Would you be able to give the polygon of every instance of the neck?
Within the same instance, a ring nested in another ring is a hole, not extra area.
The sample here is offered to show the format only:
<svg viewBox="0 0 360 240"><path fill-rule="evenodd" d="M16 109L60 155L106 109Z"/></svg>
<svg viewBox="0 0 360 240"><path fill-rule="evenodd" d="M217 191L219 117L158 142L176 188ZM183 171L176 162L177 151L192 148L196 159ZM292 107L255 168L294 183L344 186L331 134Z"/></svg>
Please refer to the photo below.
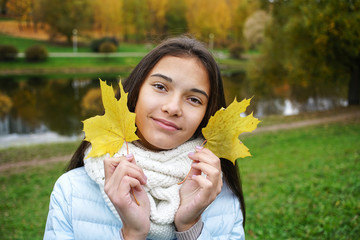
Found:
<svg viewBox="0 0 360 240"><path fill-rule="evenodd" d="M156 152L160 152L162 150L158 150L150 149L143 144L140 140L136 140L136 141L131 142L137 147L146 151Z"/></svg>

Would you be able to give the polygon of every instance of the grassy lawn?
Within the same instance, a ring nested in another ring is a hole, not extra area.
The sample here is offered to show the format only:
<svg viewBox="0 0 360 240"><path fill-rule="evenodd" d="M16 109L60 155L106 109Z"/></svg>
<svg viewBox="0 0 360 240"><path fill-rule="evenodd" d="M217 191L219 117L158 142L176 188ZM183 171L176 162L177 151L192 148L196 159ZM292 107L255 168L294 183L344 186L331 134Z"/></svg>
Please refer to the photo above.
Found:
<svg viewBox="0 0 360 240"><path fill-rule="evenodd" d="M246 135L243 141L249 148L253 157L237 160L241 169L247 208L246 239L357 239L360 233L359 217L360 207L360 184L359 180L360 162L360 151L358 142L360 138L360 125L358 120L346 123L341 123L283 131L274 133L262 133L251 135ZM54 183L63 171L65 164L61 163L44 166L24 168L22 172L13 172L1 173L0 180L0 186L2 193L0 199L0 236L4 239L41 239L43 234L48 209L49 197ZM31 155L31 147L24 152L19 154L18 159L27 155ZM63 147L65 151L71 152L74 146ZM48 155L55 145L48 145ZM40 149L33 147L34 153Z"/></svg>
<svg viewBox="0 0 360 240"><path fill-rule="evenodd" d="M12 147L8 148L0 149L0 164L11 162L16 162L29 161L35 159L43 159L60 156L72 155L80 144L80 142L75 141L73 142L69 142L49 144L43 144L33 145L18 147Z"/></svg>
<svg viewBox="0 0 360 240"><path fill-rule="evenodd" d="M258 135L247 135L244 141L251 151L254 157L242 159L238 162L242 173L247 209L247 239L358 239L360 232L359 216L360 210L360 183L359 179L360 167L360 150L359 146L360 132L360 126L358 121L354 123L326 125Z"/></svg>
<svg viewBox="0 0 360 240"><path fill-rule="evenodd" d="M0 33L0 45L11 45L17 48L19 52L25 52L26 49L31 46L37 44L43 45L47 48L48 52L73 52L73 48L72 45L68 45L62 44L62 45L46 41L24 38L16 37L3 34ZM118 52L148 52L150 47L145 44L136 44L124 43L120 43L118 48ZM78 52L91 52L90 46L84 46L80 45L78 48Z"/></svg>
<svg viewBox="0 0 360 240"><path fill-rule="evenodd" d="M18 59L13 62L2 62L0 66L0 70L3 69L5 70L10 69L19 69L17 70L26 69L58 69L62 72L66 72L66 68L70 68L74 69L79 68L91 68L92 70L95 68L100 69L113 68L117 68L121 71L134 67L140 60L142 58L136 57L114 58L89 58L85 57L79 58L64 57L60 58L51 57L47 61L43 62L30 63L25 61L24 59Z"/></svg>
<svg viewBox="0 0 360 240"><path fill-rule="evenodd" d="M122 71L133 68L141 59L141 57L127 57L109 58L103 57L99 58L85 57L51 57L45 62L32 63L26 62L24 58L20 58L13 62L1 62L0 67L0 74L2 70L15 70L20 71L24 69L29 69L34 70L37 74L36 70L45 69L55 70L57 69L61 72L68 68L76 69L85 68L99 69L99 71L103 70L107 72L114 72L118 68ZM29 47L36 44L44 45L47 48L48 52L72 52L73 50L72 46L58 45L45 41L10 36L8 35L0 34L0 45L6 44L15 46L19 52L24 52ZM118 50L118 52L134 52L147 53L154 45L141 44L120 43ZM218 59L219 64L231 70L234 69L238 70L240 69L245 70L248 61L231 59ZM91 52L90 47L88 46L80 46L78 49L79 52ZM110 71L109 68L113 68Z"/></svg>

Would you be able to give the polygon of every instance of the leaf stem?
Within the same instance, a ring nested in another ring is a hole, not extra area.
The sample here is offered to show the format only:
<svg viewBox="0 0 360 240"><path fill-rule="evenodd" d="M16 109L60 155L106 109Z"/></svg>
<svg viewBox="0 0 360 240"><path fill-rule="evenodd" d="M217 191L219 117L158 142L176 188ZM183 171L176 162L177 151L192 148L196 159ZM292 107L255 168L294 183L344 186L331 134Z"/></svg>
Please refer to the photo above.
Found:
<svg viewBox="0 0 360 240"><path fill-rule="evenodd" d="M135 189L131 188L131 192L137 205L140 206L140 204L137 199L134 193L134 190Z"/></svg>

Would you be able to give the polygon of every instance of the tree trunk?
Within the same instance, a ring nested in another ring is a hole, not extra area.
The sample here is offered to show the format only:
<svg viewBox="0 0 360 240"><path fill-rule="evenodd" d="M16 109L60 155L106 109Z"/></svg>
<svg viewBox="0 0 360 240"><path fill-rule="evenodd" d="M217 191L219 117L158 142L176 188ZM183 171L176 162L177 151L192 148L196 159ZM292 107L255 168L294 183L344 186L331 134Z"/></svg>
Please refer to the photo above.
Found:
<svg viewBox="0 0 360 240"><path fill-rule="evenodd" d="M72 35L70 34L71 35L67 34L66 36L67 42L70 46L72 43Z"/></svg>
<svg viewBox="0 0 360 240"><path fill-rule="evenodd" d="M349 84L348 95L348 105L359 105L360 103L360 58L357 58L354 62L353 66L351 68L351 75Z"/></svg>

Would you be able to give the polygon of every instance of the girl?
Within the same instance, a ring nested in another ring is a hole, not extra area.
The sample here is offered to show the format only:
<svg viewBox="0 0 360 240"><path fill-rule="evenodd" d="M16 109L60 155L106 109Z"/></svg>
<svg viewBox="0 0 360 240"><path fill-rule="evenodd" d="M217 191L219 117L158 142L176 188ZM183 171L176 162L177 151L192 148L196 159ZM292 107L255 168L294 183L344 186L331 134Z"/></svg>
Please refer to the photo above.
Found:
<svg viewBox="0 0 360 240"><path fill-rule="evenodd" d="M44 239L207 239L244 239L245 207L240 178L235 166L229 160L217 158L209 149L201 147L203 140L201 129L206 126L209 119L216 111L225 106L225 100L219 68L211 54L200 42L185 36L166 40L145 56L135 68L124 83L124 90L128 93L128 104L129 110L136 113L137 136L141 139L128 144L129 155L124 145L112 158L105 156L94 158L85 158L91 149L91 143L83 141L72 158L66 173L59 178L52 191ZM186 176L189 171L186 181L178 185Z"/></svg>

